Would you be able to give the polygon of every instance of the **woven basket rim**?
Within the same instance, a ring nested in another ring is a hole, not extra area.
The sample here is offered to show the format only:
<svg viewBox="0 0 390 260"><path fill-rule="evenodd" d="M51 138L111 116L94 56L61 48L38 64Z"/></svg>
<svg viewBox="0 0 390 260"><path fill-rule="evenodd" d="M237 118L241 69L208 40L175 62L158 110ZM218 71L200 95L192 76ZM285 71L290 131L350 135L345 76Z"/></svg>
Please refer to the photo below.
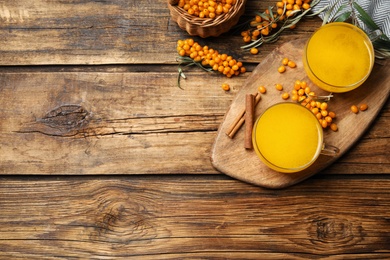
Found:
<svg viewBox="0 0 390 260"><path fill-rule="evenodd" d="M178 5L170 5L173 9L176 12L187 22L197 26L206 27L215 26L220 24L228 20L232 17L236 15L240 10L244 4L246 0L237 0L237 1L228 12L218 16L218 17L211 19L213 18L202 18L191 15L186 11L182 8L177 6Z"/></svg>

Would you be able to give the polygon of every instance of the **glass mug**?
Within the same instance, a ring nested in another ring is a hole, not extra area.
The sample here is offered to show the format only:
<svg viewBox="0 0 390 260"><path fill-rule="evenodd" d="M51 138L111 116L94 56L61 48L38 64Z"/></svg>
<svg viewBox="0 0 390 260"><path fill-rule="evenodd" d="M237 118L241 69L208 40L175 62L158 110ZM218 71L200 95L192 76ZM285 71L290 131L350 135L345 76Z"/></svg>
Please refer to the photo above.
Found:
<svg viewBox="0 0 390 260"><path fill-rule="evenodd" d="M256 153L263 163L272 169L279 172L290 173L301 171L313 164L320 154L335 156L340 150L333 146L324 145L323 138L323 129L315 115L310 110L298 103L286 102L274 104L266 109L256 121L253 128L252 137L253 146Z"/></svg>
<svg viewBox="0 0 390 260"><path fill-rule="evenodd" d="M361 29L354 25L343 22L333 22L322 26L310 37L305 46L303 60L304 68L308 76L313 83L322 89L331 92L340 93L350 91L360 86L369 76L372 70L374 64L375 58L374 48L370 39Z"/></svg>

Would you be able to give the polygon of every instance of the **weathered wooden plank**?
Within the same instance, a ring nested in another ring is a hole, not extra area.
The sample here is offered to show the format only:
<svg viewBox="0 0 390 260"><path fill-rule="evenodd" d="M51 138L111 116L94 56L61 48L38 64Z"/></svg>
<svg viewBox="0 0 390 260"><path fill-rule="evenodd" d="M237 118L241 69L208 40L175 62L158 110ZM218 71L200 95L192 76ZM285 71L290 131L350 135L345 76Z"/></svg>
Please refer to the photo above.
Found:
<svg viewBox="0 0 390 260"><path fill-rule="evenodd" d="M5 174L96 174L205 173L217 173L210 163L210 151L218 128L235 94L248 76L244 75L230 79L217 75L200 72L196 70L187 73L188 79L182 82L183 91L176 87L177 73L134 73L54 72L0 73L0 102L3 106L0 110L0 173ZM331 173L390 173L389 150L389 104L387 104L373 126L356 146L332 168ZM223 92L219 86L228 80L232 88L231 92Z"/></svg>
<svg viewBox="0 0 390 260"><path fill-rule="evenodd" d="M107 64L156 64L175 63L176 51L176 40L189 37L187 33L179 28L175 22L171 20L166 0L150 1L90 1L86 4L83 0L67 1L33 1L19 0L15 1L0 1L0 65L82 64L86 65ZM231 32L217 38L201 39L195 36L195 39L243 60L257 63L274 45L264 46L264 51L257 56L253 56L239 48L244 44L239 35L233 36ZM282 42L314 30L320 26L320 18L307 20L295 31L287 31L280 41ZM269 0L260 2L252 0L247 2L247 11L243 21L253 18L253 11L264 11L269 5L274 6L274 1Z"/></svg>
<svg viewBox="0 0 390 260"><path fill-rule="evenodd" d="M245 257L247 251L249 260L265 254L271 258L319 258L335 255L340 259L378 259L390 256L389 214L390 198L390 176L378 178L319 175L295 186L282 190L267 190L230 179L222 175L205 178L197 175L168 177L147 176L141 177L136 176L109 178L55 177L19 179L2 177L0 183L0 256L16 258L69 258L74 257L121 258L132 257L164 258L229 257Z"/></svg>
<svg viewBox="0 0 390 260"><path fill-rule="evenodd" d="M11 73L0 75L1 93L0 97L3 107L1 111L1 173L132 173L146 173L215 172L209 162L208 152L213 142L214 135L231 100L233 93L228 94L221 90L220 85L227 79L210 75L216 85L199 87L194 80L187 86L183 83L184 91L176 87L177 75L173 73L168 74L150 73L146 74L134 73L35 73L29 74ZM239 84L239 77L235 84Z"/></svg>

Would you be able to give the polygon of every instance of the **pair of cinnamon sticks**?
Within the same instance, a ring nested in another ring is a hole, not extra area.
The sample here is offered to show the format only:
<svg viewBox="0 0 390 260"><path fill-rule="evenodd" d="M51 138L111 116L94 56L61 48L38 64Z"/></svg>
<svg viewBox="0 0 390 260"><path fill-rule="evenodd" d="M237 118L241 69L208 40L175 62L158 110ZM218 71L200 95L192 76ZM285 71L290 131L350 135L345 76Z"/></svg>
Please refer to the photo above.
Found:
<svg viewBox="0 0 390 260"><path fill-rule="evenodd" d="M252 133L254 121L254 109L256 105L257 105L261 98L261 95L258 91L255 95L251 94L246 94L245 105L245 106L240 112L237 117L233 122L232 124L226 132L226 135L230 138L234 138L235 135L244 123L244 121L246 125L245 132L245 143L244 147L247 149L251 149L253 148L252 141Z"/></svg>

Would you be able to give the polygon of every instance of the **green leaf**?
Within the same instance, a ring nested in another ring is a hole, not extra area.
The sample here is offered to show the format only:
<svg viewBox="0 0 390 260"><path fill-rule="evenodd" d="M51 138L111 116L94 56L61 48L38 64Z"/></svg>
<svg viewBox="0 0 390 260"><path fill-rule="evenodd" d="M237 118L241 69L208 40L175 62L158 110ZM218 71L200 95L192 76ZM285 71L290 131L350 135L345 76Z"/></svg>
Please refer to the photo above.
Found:
<svg viewBox="0 0 390 260"><path fill-rule="evenodd" d="M343 22L345 21L351 16L351 12L346 12L342 14L337 17L334 21L335 22Z"/></svg>
<svg viewBox="0 0 390 260"><path fill-rule="evenodd" d="M274 20L273 12L272 9L274 9L270 6L268 7L269 15L272 21Z"/></svg>
<svg viewBox="0 0 390 260"><path fill-rule="evenodd" d="M264 13L261 13L259 14L262 18L263 19L267 21L269 21L269 16L268 15Z"/></svg>
<svg viewBox="0 0 390 260"><path fill-rule="evenodd" d="M340 6L336 12L336 15L349 6L346 4L344 4Z"/></svg>
<svg viewBox="0 0 390 260"><path fill-rule="evenodd" d="M336 5L340 0L338 0L335 4L330 7L329 8L327 11L324 16L322 25L325 25L329 21L331 13L332 13Z"/></svg>
<svg viewBox="0 0 390 260"><path fill-rule="evenodd" d="M364 10L363 8L359 6L356 2L353 2L353 4L354 8L358 11L360 20L362 20L371 30L375 30L379 29L379 28L372 19Z"/></svg>

